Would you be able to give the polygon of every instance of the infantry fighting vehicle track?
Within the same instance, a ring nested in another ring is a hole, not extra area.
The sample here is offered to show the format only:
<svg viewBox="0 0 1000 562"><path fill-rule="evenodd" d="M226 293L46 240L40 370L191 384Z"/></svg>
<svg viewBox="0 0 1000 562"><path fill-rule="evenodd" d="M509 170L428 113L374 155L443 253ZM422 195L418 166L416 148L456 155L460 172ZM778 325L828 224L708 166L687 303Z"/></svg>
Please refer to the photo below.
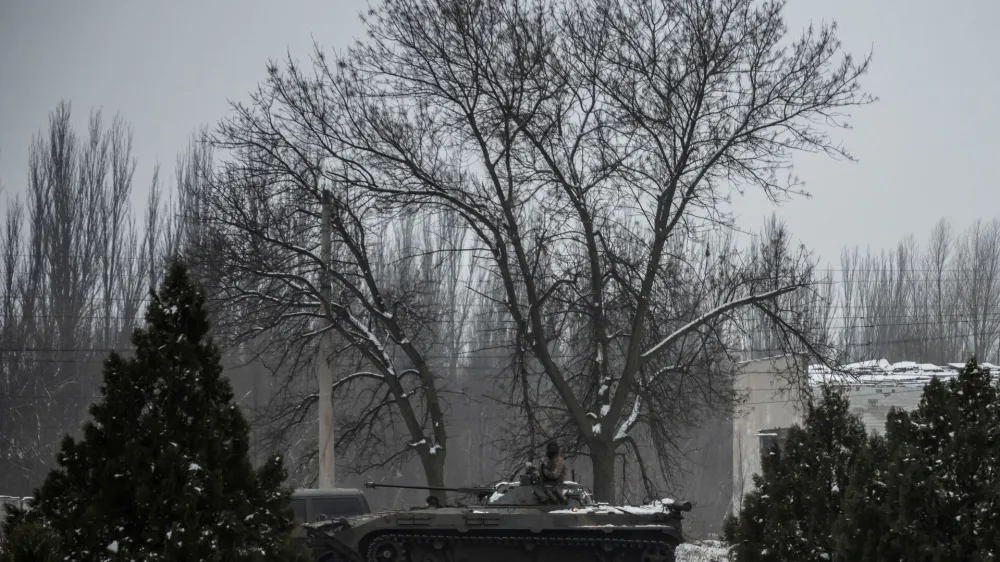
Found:
<svg viewBox="0 0 1000 562"><path fill-rule="evenodd" d="M520 482L504 483L489 488L451 488L441 489L412 486L383 486L453 492L478 497L478 504L437 506L432 496L426 507L361 515L308 525L313 550L320 562L534 562L561 561L584 562L673 562L675 547L682 542L681 512L691 510L691 504L657 500L640 507L617 507L595 502L587 489L573 482L544 486L535 472L521 476ZM370 483L366 487L384 487Z"/></svg>

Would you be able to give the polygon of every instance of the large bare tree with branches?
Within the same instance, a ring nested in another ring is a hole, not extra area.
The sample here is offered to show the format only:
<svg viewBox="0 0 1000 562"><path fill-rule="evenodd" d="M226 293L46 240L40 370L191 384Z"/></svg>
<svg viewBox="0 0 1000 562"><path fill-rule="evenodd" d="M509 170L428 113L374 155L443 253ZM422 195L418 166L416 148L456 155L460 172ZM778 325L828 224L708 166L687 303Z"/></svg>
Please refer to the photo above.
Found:
<svg viewBox="0 0 1000 562"><path fill-rule="evenodd" d="M445 212L398 213L367 192L341 182L343 163L327 158L305 138L309 133L275 107L275 99L285 94L285 83L275 80L255 95L251 107L239 106L212 136L213 144L230 154L208 181L200 182L184 196L190 206L197 202L199 243L187 251L212 276L213 300L220 310L217 324L232 346L258 346L253 356L270 360L291 376L313 360L319 337L330 337L334 348L325 357L341 375L332 383L338 408L337 450L351 459L350 470L363 472L375 468L398 467L414 456L420 461L429 486L443 487L448 435L445 394L458 391L453 383L471 302L457 272L470 269L461 252L469 236L463 222ZM266 424L280 436L307 419L322 394L316 391L284 402L273 400ZM329 262L320 254L324 197L330 201L328 228L333 242ZM332 278L332 293L327 295L321 286L320 273L326 269Z"/></svg>
<svg viewBox="0 0 1000 562"><path fill-rule="evenodd" d="M655 313L671 262L683 257L670 254L698 229L728 227L732 222L721 206L735 189L759 188L776 200L798 192L798 181L782 177L796 151L818 151L850 157L829 134L831 128L846 126L844 109L871 101L858 84L869 63L843 54L833 27L810 28L797 38L788 38L782 16L783 3L746 0L646 0L530 1L393 0L372 7L365 17L368 36L335 62L318 51L311 74L291 62L283 69L271 67L272 117L295 124L299 143L339 163L339 183L376 198L381 209L443 208L462 215L483 248L477 256L504 288L504 306L517 330L515 341L536 361L562 402L591 457L596 497L613 498L615 452L626 444L644 376L668 380L670 352L730 312L805 288L796 281L766 291L751 278L714 305L662 332ZM560 314L584 319L589 360L563 363L553 354ZM591 379L582 393L570 379L585 372Z"/></svg>

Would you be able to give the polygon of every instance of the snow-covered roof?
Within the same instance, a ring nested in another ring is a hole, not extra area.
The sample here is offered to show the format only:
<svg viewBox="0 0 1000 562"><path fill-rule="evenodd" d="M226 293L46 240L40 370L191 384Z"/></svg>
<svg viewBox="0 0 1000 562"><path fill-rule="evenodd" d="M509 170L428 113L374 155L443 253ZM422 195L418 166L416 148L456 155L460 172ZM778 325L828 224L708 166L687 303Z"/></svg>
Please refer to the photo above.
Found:
<svg viewBox="0 0 1000 562"><path fill-rule="evenodd" d="M842 366L835 371L824 365L809 365L810 384L817 385L822 383L865 385L924 385L933 377L950 378L955 376L965 367L965 363L951 363L940 365L910 361L901 361L892 363L884 359L862 361ZM994 372L998 371L998 366L984 361L980 366Z"/></svg>

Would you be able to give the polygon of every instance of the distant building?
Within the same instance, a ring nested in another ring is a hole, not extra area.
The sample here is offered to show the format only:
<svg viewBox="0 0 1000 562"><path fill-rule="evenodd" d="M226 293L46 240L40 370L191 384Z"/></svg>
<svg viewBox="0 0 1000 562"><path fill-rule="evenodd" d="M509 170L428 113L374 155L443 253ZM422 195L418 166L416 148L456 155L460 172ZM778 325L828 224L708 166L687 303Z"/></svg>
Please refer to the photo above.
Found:
<svg viewBox="0 0 1000 562"><path fill-rule="evenodd" d="M802 423L804 408L804 399L801 388L791 382L802 379L801 375L808 369L807 357L780 356L741 362L734 382L734 388L741 400L733 415L732 462L732 497L730 510L738 512L745 494L753 488L752 475L760 472L761 455L773 442L782 447L788 427Z"/></svg>
<svg viewBox="0 0 1000 562"><path fill-rule="evenodd" d="M851 374L833 373L826 366L814 365L809 366L809 381L815 388L824 383L843 389L851 404L852 413L860 415L867 428L884 434L886 417L892 406L909 412L915 409L920 400L924 386L935 376L941 379L952 379L965 367L965 363L951 363L943 365L905 361L890 363L884 359L855 363L840 368ZM990 363L981 363L980 367L996 372L998 367Z"/></svg>
<svg viewBox="0 0 1000 562"><path fill-rule="evenodd" d="M924 386L935 376L944 379L955 377L966 364L960 363L938 365L908 361L891 363L884 359L861 362L843 366L835 373L825 366L809 365L806 356L780 356L742 362L734 384L743 399L733 416L733 497L731 510L738 510L745 494L753 488L752 475L760 472L760 455L774 444L783 447L789 427L802 423L805 403L801 385L792 385L789 381L802 380L802 374L808 373L808 388L817 389L824 383L841 388L850 402L852 412L859 415L868 430L884 433L887 412L893 407L908 411L915 409L920 400ZM982 362L982 367L995 372L999 366Z"/></svg>

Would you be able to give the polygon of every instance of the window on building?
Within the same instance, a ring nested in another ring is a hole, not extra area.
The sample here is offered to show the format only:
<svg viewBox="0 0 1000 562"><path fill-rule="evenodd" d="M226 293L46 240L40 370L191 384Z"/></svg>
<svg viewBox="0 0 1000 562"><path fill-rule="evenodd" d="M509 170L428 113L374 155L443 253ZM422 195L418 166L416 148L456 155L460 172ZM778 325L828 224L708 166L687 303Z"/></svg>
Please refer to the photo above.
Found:
<svg viewBox="0 0 1000 562"><path fill-rule="evenodd" d="M757 435L760 439L761 455L766 455L771 453L776 446L779 452L784 451L788 432L788 428L777 428L775 429L767 429L759 431Z"/></svg>
<svg viewBox="0 0 1000 562"><path fill-rule="evenodd" d="M294 513L294 516L297 522L302 523L306 522L307 515L306 510L306 500L304 499L296 498L291 502Z"/></svg>

